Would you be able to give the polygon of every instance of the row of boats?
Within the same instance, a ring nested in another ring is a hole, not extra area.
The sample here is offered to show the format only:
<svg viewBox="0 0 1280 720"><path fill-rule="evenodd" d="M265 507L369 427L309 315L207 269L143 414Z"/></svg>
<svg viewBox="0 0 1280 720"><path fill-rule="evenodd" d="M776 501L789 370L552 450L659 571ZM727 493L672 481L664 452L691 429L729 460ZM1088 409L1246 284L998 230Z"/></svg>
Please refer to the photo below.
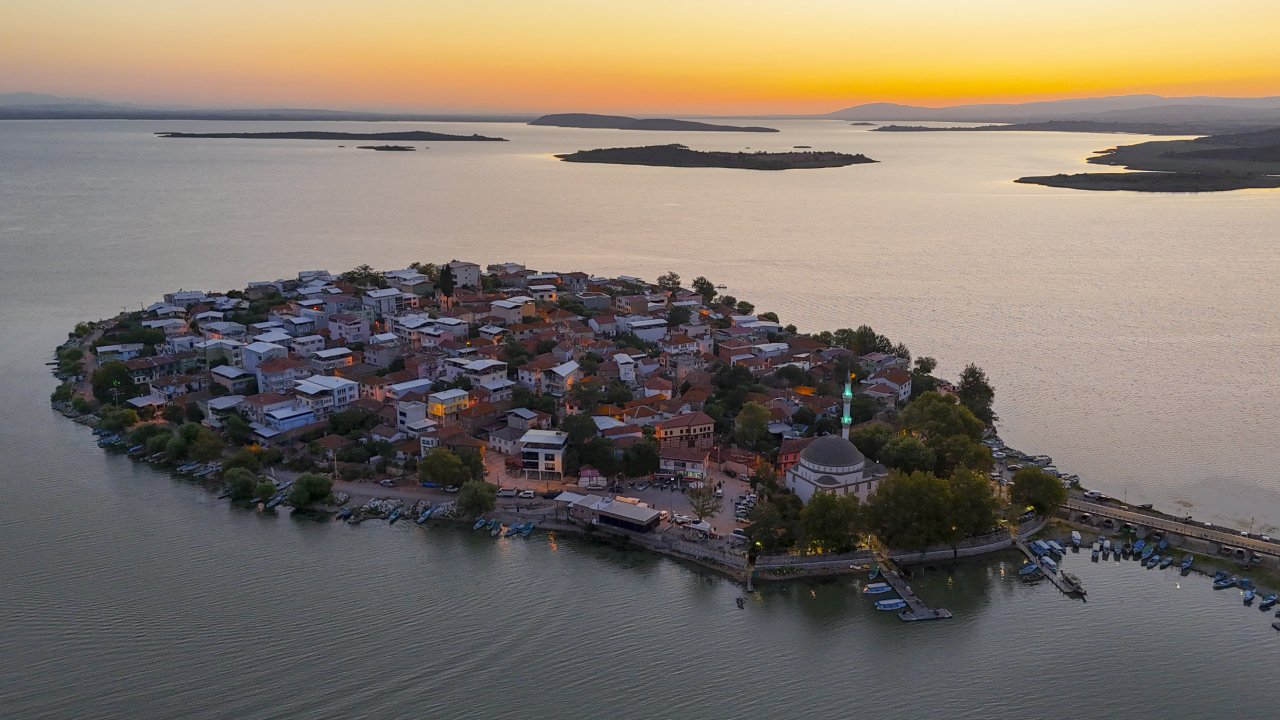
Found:
<svg viewBox="0 0 1280 720"><path fill-rule="evenodd" d="M516 535L520 535L525 538L529 537L537 526L531 521L505 526L496 518L487 519L479 516L473 524L473 531L488 530L493 537L512 537Z"/></svg>
<svg viewBox="0 0 1280 720"><path fill-rule="evenodd" d="M1216 590L1220 590L1238 587L1243 591L1242 596L1243 604L1247 606L1252 605L1258 595L1258 591L1249 578L1241 578L1230 575L1227 571L1221 570L1214 575L1212 587ZM1266 611L1275 606L1280 599L1280 595L1272 593L1262 598L1259 606L1261 611ZM1280 617L1280 611L1276 612L1276 617Z"/></svg>
<svg viewBox="0 0 1280 720"><path fill-rule="evenodd" d="M875 609L881 611L900 611L906 609L908 605L906 601L900 597L877 600L873 602ZM887 582L871 582L864 586L863 594L869 596L875 596L893 592L894 588ZM878 565L873 565L870 571L868 579L875 580L880 574L880 569Z"/></svg>

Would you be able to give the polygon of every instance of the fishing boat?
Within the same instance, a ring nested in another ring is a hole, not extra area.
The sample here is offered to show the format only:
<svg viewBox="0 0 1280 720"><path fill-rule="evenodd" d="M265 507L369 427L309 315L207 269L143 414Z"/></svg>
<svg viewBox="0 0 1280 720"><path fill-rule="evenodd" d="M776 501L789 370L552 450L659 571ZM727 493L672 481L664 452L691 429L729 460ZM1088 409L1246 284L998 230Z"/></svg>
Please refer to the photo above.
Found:
<svg viewBox="0 0 1280 720"><path fill-rule="evenodd" d="M1250 578L1239 578L1238 583L1239 587L1246 590L1255 588Z"/></svg>
<svg viewBox="0 0 1280 720"><path fill-rule="evenodd" d="M868 579L873 580L880 575L880 568L878 564L873 564L869 573Z"/></svg>
<svg viewBox="0 0 1280 720"><path fill-rule="evenodd" d="M231 493L230 489L225 489L219 494L218 499L225 499L230 497Z"/></svg>
<svg viewBox="0 0 1280 720"><path fill-rule="evenodd" d="M1135 555L1141 554L1146 546L1145 540L1141 539L1137 539L1134 543L1132 549L1132 553Z"/></svg>
<svg viewBox="0 0 1280 720"><path fill-rule="evenodd" d="M1081 534L1077 531L1071 531L1071 543L1074 548L1078 549L1081 545Z"/></svg>
<svg viewBox="0 0 1280 720"><path fill-rule="evenodd" d="M1161 559L1162 559L1160 555L1153 555L1145 561L1145 566L1149 569L1153 568L1160 563Z"/></svg>
<svg viewBox="0 0 1280 720"><path fill-rule="evenodd" d="M1213 577L1213 581L1216 582L1226 579L1230 574L1224 570L1220 570L1215 573Z"/></svg>
<svg viewBox="0 0 1280 720"><path fill-rule="evenodd" d="M1213 589L1218 590L1227 589L1233 587L1238 583L1235 577L1224 577L1213 582Z"/></svg>
<svg viewBox="0 0 1280 720"><path fill-rule="evenodd" d="M494 518L489 520L486 526L489 530L493 530L498 528L500 523L496 518Z"/></svg>
<svg viewBox="0 0 1280 720"><path fill-rule="evenodd" d="M1263 598L1260 603L1260 610L1265 611L1276 605L1278 600L1280 600L1280 595L1272 593Z"/></svg>
<svg viewBox="0 0 1280 720"><path fill-rule="evenodd" d="M1055 540L1048 540L1046 543L1051 551L1060 557L1064 556L1066 551L1062 545Z"/></svg>
<svg viewBox="0 0 1280 720"><path fill-rule="evenodd" d="M1039 579L1044 575L1039 565L1035 563L1026 563L1020 567L1018 574L1019 578L1026 582L1030 582Z"/></svg>
<svg viewBox="0 0 1280 720"><path fill-rule="evenodd" d="M1143 550L1141 556L1142 560L1146 561L1155 554L1155 547L1148 544Z"/></svg>
<svg viewBox="0 0 1280 720"><path fill-rule="evenodd" d="M1252 589L1248 589L1243 592L1242 598L1244 605L1251 605L1256 597L1256 591Z"/></svg>
<svg viewBox="0 0 1280 720"><path fill-rule="evenodd" d="M1156 544L1156 550L1163 550L1169 546L1169 538L1160 538L1160 542Z"/></svg>
<svg viewBox="0 0 1280 720"><path fill-rule="evenodd" d="M900 598L893 599L881 600L875 602L875 608L880 611L896 611L901 610L907 607L906 601Z"/></svg>
<svg viewBox="0 0 1280 720"><path fill-rule="evenodd" d="M286 496L283 492L270 498L265 505L265 509L273 509L281 504L285 500Z"/></svg>
<svg viewBox="0 0 1280 720"><path fill-rule="evenodd" d="M1127 557L1131 554L1132 548L1131 544L1127 541L1120 547L1120 556Z"/></svg>
<svg viewBox="0 0 1280 720"><path fill-rule="evenodd" d="M491 537L496 537L500 535L502 531L501 525L500 527L495 527L490 530Z"/></svg>
<svg viewBox="0 0 1280 720"><path fill-rule="evenodd" d="M146 445L135 445L131 447L125 452L132 455L139 453L145 450Z"/></svg>
<svg viewBox="0 0 1280 720"><path fill-rule="evenodd" d="M388 516L388 520L389 524L393 524L400 518L403 513L401 509L397 508L392 511Z"/></svg>
<svg viewBox="0 0 1280 720"><path fill-rule="evenodd" d="M1160 569L1165 569L1169 567L1174 561L1174 557L1171 555L1167 555L1162 558L1159 564Z"/></svg>
<svg viewBox="0 0 1280 720"><path fill-rule="evenodd" d="M1095 562L1099 560L1100 551L1096 547L1091 550L1091 560Z"/></svg>
<svg viewBox="0 0 1280 720"><path fill-rule="evenodd" d="M1190 554L1186 554L1181 562L1181 568L1184 572L1189 571L1192 566L1194 562L1194 557Z"/></svg>
<svg viewBox="0 0 1280 720"><path fill-rule="evenodd" d="M534 522L530 521L525 523L523 528L521 532L522 537L526 538L530 537L536 526Z"/></svg>
<svg viewBox="0 0 1280 720"><path fill-rule="evenodd" d="M1273 622L1272 625L1273 629L1280 631L1280 621L1276 621L1278 622Z"/></svg>
<svg viewBox="0 0 1280 720"><path fill-rule="evenodd" d="M878 583L873 583L866 585L863 589L864 595L873 595L886 593L892 591L892 586L887 583L882 582Z"/></svg>
<svg viewBox="0 0 1280 720"><path fill-rule="evenodd" d="M1062 573L1062 577L1067 587L1069 592L1081 595L1087 595L1087 593L1078 577L1069 573Z"/></svg>
<svg viewBox="0 0 1280 720"><path fill-rule="evenodd" d="M1058 569L1057 563L1051 558L1046 556L1040 558L1040 564L1042 567L1050 572L1056 573Z"/></svg>
<svg viewBox="0 0 1280 720"><path fill-rule="evenodd" d="M487 520L486 522L485 518L481 517L474 522L473 526L473 530L478 530L486 525Z"/></svg>
<svg viewBox="0 0 1280 720"><path fill-rule="evenodd" d="M335 517L339 520L345 520L351 517L352 513L352 508L343 508L339 510Z"/></svg>
<svg viewBox="0 0 1280 720"><path fill-rule="evenodd" d="M504 537L511 537L516 534L520 531L520 524L516 524L507 527L507 528L503 534Z"/></svg>
<svg viewBox="0 0 1280 720"><path fill-rule="evenodd" d="M423 525L430 517L432 513L432 508L428 508L419 514L416 520L416 524Z"/></svg>

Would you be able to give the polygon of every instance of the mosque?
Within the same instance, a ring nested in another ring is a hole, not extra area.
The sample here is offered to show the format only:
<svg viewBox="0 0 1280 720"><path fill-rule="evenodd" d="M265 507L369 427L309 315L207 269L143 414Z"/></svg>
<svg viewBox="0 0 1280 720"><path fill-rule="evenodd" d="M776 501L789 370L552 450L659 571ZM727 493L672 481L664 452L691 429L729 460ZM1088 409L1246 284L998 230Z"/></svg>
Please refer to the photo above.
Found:
<svg viewBox="0 0 1280 720"><path fill-rule="evenodd" d="M844 408L842 423L842 434L838 436L833 435L817 438L801 452L798 462L787 470L784 483L806 504L817 492L827 492L842 495L855 494L861 502L865 503L874 491L879 479L879 475L868 475L864 456L849 439L851 422L850 405L852 398L852 381L848 380L843 394Z"/></svg>

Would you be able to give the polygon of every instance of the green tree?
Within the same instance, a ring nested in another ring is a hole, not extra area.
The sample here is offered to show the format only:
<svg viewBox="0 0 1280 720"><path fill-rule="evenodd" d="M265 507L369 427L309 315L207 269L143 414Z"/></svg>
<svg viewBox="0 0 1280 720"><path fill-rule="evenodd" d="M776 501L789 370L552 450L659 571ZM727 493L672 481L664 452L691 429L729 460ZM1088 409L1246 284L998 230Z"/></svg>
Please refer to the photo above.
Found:
<svg viewBox="0 0 1280 720"><path fill-rule="evenodd" d="M936 471L939 475L948 476L959 469L965 469L988 472L994 467L994 460L990 449L966 436L959 435L948 438L937 444L936 454L937 458Z"/></svg>
<svg viewBox="0 0 1280 720"><path fill-rule="evenodd" d="M463 460L450 450L442 448L437 448L432 450L419 461L418 467L419 477L422 482L433 482L442 486L455 485L461 485L471 479L471 472Z"/></svg>
<svg viewBox="0 0 1280 720"><path fill-rule="evenodd" d="M585 442L578 451L579 464L594 467L605 477L612 477L617 475L622 471L621 460L617 457L613 443L609 439L601 437L592 437Z"/></svg>
<svg viewBox="0 0 1280 720"><path fill-rule="evenodd" d="M681 285L681 279L679 275L673 271L669 271L657 279L656 283L658 287L664 290L672 292L680 289Z"/></svg>
<svg viewBox="0 0 1280 720"><path fill-rule="evenodd" d="M710 482L703 482L697 487L693 487L685 492L692 511L700 521L706 517L714 515L719 512L723 504L723 499L717 496L715 489Z"/></svg>
<svg viewBox="0 0 1280 720"><path fill-rule="evenodd" d="M133 409L111 407L103 407L100 413L100 420L99 427L107 431L117 432L135 425L138 421L137 413Z"/></svg>
<svg viewBox="0 0 1280 720"><path fill-rule="evenodd" d="M670 307L666 319L669 328L674 328L689 323L692 318L692 312L689 307L682 305L679 305Z"/></svg>
<svg viewBox="0 0 1280 720"><path fill-rule="evenodd" d="M1020 469L1013 475L1010 490L1010 498L1017 507L1033 507L1038 514L1051 515L1066 501L1067 491L1059 479L1038 468L1031 467Z"/></svg>
<svg viewBox="0 0 1280 720"><path fill-rule="evenodd" d="M742 315L750 315L754 312L755 308L753 304L746 301L738 301L734 308L737 314Z"/></svg>
<svg viewBox="0 0 1280 720"><path fill-rule="evenodd" d="M126 366L122 361L109 361L98 367L91 376L91 384L94 397L103 404L122 402L139 394L139 389L135 386Z"/></svg>
<svg viewBox="0 0 1280 720"><path fill-rule="evenodd" d="M959 404L954 397L933 392L923 394L908 404L900 414L900 421L904 427L924 437L928 441L940 441L953 436L962 435L979 442L985 429L982 423L966 406Z"/></svg>
<svg viewBox="0 0 1280 720"><path fill-rule="evenodd" d="M226 471L224 478L230 498L234 501L240 501L247 500L253 497L257 479L254 473L242 467L237 467Z"/></svg>
<svg viewBox="0 0 1280 720"><path fill-rule="evenodd" d="M622 461L622 471L625 476L635 478L653 474L659 469L660 459L657 443L651 438L647 438L643 441L633 444L624 450Z"/></svg>
<svg viewBox="0 0 1280 720"><path fill-rule="evenodd" d="M896 436L884 443L879 453L879 461L887 467L909 473L920 471L931 472L936 467L937 459L934 451L917 438L912 436Z"/></svg>
<svg viewBox="0 0 1280 720"><path fill-rule="evenodd" d="M204 420L205 415L197 403L189 403L186 407L186 420L190 422L199 423Z"/></svg>
<svg viewBox="0 0 1280 720"><path fill-rule="evenodd" d="M462 484L457 501L457 506L464 516L480 516L490 512L496 507L497 487L489 483L477 480L469 480Z"/></svg>
<svg viewBox="0 0 1280 720"><path fill-rule="evenodd" d="M860 525L860 503L855 495L840 495L824 492L816 492L800 513L800 526L807 545L811 550L834 553L844 553L855 549Z"/></svg>
<svg viewBox="0 0 1280 720"><path fill-rule="evenodd" d="M799 526L798 517L800 510L783 499L796 500L795 506L799 504L794 495L779 495L761 502L751 512L748 517L750 523L745 532L759 551L765 554L774 554L784 552L794 547L799 540Z"/></svg>
<svg viewBox="0 0 1280 720"><path fill-rule="evenodd" d="M186 458L188 449L187 443L180 435L173 435L167 442L165 448L165 456L167 461L171 463L176 463Z"/></svg>
<svg viewBox="0 0 1280 720"><path fill-rule="evenodd" d="M581 445L597 435L597 427L592 416L586 413L565 416L560 425L560 430L568 434L568 443L575 445Z"/></svg>
<svg viewBox="0 0 1280 720"><path fill-rule="evenodd" d="M263 479L256 483L253 494L250 498L262 501L266 501L275 495L276 491L275 485L269 480Z"/></svg>
<svg viewBox="0 0 1280 720"><path fill-rule="evenodd" d="M980 472L961 468L949 478L951 501L950 506L953 524L961 538L990 532L995 525L997 502L992 492L991 482Z"/></svg>
<svg viewBox="0 0 1280 720"><path fill-rule="evenodd" d="M163 418L168 422L175 425L181 424L186 416L186 411L184 406L176 402L166 406L162 414Z"/></svg>
<svg viewBox="0 0 1280 720"><path fill-rule="evenodd" d="M926 356L916 357L914 371L923 375L931 375L937 367L937 361L932 357Z"/></svg>
<svg viewBox="0 0 1280 720"><path fill-rule="evenodd" d="M887 425L876 423L861 426L853 430L850 435L850 439L862 454L873 461L880 462L883 447L894 437L892 431Z"/></svg>
<svg viewBox="0 0 1280 720"><path fill-rule="evenodd" d="M993 425L998 419L993 409L994 395L994 390L990 384L984 371L974 364L969 363L962 372L957 389L957 394L961 404L967 408L983 423L988 426Z"/></svg>
<svg viewBox="0 0 1280 720"><path fill-rule="evenodd" d="M316 503L324 501L331 495L332 482L329 476L311 473L304 473L296 479L289 492L289 503L297 508L306 508Z"/></svg>
<svg viewBox="0 0 1280 720"><path fill-rule="evenodd" d="M880 483L867 508L869 524L882 542L893 548L917 550L936 544L953 541L956 533L949 508L951 498L949 482L927 472L904 472L895 470Z"/></svg>
<svg viewBox="0 0 1280 720"><path fill-rule="evenodd" d="M246 448L241 448L235 452L223 462L223 467L224 473L235 468L242 468L254 473L261 469L261 461L258 454Z"/></svg>
<svg viewBox="0 0 1280 720"><path fill-rule="evenodd" d="M443 298L451 298L455 291L455 280L452 269L449 265L444 265L439 272L436 284L437 291Z"/></svg>
<svg viewBox="0 0 1280 720"><path fill-rule="evenodd" d="M237 444L243 444L249 441L253 435L253 431L249 423L238 414L229 414L223 422L224 430L228 439Z"/></svg>
<svg viewBox="0 0 1280 720"><path fill-rule="evenodd" d="M222 439L214 432L208 428L200 426L197 434L190 444L188 453L193 460L207 462L217 459L222 453L224 446Z"/></svg>
<svg viewBox="0 0 1280 720"><path fill-rule="evenodd" d="M767 495L771 495L779 491L781 487L779 483L779 479L772 465L762 463L755 468L749 478L751 487Z"/></svg>
<svg viewBox="0 0 1280 720"><path fill-rule="evenodd" d="M742 447L757 451L763 451L768 449L772 441L768 428L770 414L768 409L762 405L753 401L749 401L744 404L735 419L733 433L735 441Z"/></svg>
<svg viewBox="0 0 1280 720"><path fill-rule="evenodd" d="M387 287L387 282L385 277L370 266L365 263L339 275L341 279L359 287Z"/></svg>
<svg viewBox="0 0 1280 720"><path fill-rule="evenodd" d="M699 276L692 281L691 286L692 290L701 296L703 304L709 306L712 302L716 295L717 291L714 283L703 276Z"/></svg>

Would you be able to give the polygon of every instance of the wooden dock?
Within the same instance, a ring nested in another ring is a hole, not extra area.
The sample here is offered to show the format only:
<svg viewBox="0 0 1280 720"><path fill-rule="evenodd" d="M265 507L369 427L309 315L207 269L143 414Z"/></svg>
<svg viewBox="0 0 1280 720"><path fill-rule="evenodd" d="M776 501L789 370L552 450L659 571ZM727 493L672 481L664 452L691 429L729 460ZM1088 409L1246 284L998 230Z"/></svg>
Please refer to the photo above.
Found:
<svg viewBox="0 0 1280 720"><path fill-rule="evenodd" d="M1064 594L1082 596L1085 594L1082 588L1078 587L1073 587L1063 576L1063 572L1060 567L1058 572L1043 571L1042 575L1047 578ZM1032 563L1039 565L1039 559L1029 548L1025 541L1020 539L1015 542L1016 545Z"/></svg>
<svg viewBox="0 0 1280 720"><path fill-rule="evenodd" d="M898 617L905 622L910 622L945 619L954 617L949 610L942 608L930 608L917 596L902 577L900 569L889 557L887 553L877 550L876 557L880 568L880 572L884 579L908 605L908 609L898 613Z"/></svg>

